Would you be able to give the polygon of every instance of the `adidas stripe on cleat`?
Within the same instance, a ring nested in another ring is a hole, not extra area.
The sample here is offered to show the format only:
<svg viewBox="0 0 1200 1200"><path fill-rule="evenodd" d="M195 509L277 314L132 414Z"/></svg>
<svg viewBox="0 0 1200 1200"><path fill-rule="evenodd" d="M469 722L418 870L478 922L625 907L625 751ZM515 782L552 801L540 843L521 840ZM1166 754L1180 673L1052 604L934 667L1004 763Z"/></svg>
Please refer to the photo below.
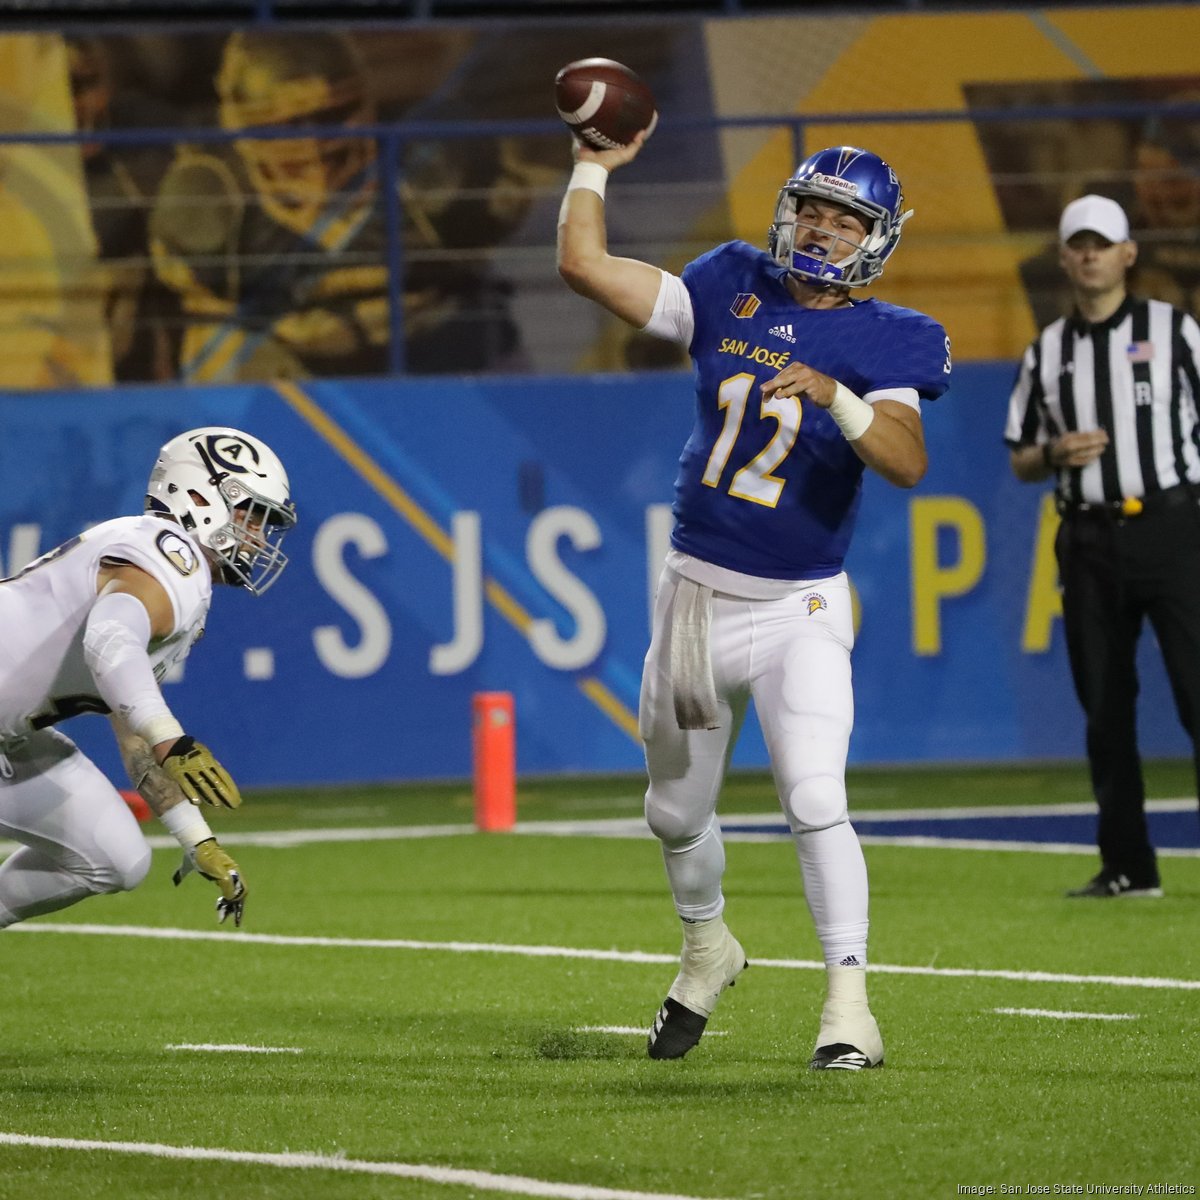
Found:
<svg viewBox="0 0 1200 1200"><path fill-rule="evenodd" d="M873 1063L868 1056L856 1047L847 1043L834 1043L817 1048L810 1062L810 1068L815 1069L850 1070L861 1070L883 1065L882 1058Z"/></svg>
<svg viewBox="0 0 1200 1200"><path fill-rule="evenodd" d="M822 1012L816 1046L809 1064L812 1069L857 1071L883 1065L884 1047L878 1025L867 1004L865 992L865 968L859 965L851 966L841 963L828 968L828 993Z"/></svg>
<svg viewBox="0 0 1200 1200"><path fill-rule="evenodd" d="M685 935L680 970L656 1016L648 1035L647 1050L651 1059L680 1059L698 1043L721 993L734 982L748 964L742 947L721 922L707 930L692 928Z"/></svg>
<svg viewBox="0 0 1200 1200"><path fill-rule="evenodd" d="M673 1059L682 1057L699 1042L709 1019L688 1009L668 996L658 1012L648 1037L648 1056L655 1059Z"/></svg>

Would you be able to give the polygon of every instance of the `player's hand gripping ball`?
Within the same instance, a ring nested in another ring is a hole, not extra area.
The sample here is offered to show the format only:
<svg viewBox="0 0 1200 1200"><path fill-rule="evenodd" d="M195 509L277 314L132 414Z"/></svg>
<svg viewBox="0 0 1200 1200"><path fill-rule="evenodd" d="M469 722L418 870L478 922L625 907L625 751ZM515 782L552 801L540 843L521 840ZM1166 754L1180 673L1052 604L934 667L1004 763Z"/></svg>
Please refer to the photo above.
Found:
<svg viewBox="0 0 1200 1200"><path fill-rule="evenodd" d="M654 96L647 86L632 70L613 60L595 57L571 62L558 72L555 81L555 100L558 114L579 139L594 150L624 148L642 129L652 133L658 118Z"/></svg>

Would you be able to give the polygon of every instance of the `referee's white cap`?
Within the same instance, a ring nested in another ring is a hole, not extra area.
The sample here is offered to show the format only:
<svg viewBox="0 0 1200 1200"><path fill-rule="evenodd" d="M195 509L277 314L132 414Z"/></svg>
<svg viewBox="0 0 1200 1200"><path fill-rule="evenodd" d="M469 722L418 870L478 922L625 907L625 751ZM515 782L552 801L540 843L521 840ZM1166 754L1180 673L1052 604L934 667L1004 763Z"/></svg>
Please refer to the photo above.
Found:
<svg viewBox="0 0 1200 1200"><path fill-rule="evenodd" d="M1130 231L1127 216L1121 206L1114 200L1094 194L1089 194L1070 202L1062 212L1059 227L1060 242L1065 243L1075 234L1085 230L1097 233L1112 243L1129 241Z"/></svg>

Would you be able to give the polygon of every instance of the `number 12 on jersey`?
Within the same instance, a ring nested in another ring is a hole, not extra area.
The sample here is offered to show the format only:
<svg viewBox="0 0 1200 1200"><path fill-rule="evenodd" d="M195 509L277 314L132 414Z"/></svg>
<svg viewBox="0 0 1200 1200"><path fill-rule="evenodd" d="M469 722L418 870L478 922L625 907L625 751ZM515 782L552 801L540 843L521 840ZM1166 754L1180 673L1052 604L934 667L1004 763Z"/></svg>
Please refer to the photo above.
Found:
<svg viewBox="0 0 1200 1200"><path fill-rule="evenodd" d="M761 401L760 418L772 418L778 426L768 445L750 462L735 472L727 491L732 496L772 508L777 505L786 481L770 473L784 461L798 435L802 412L800 397L768 396ZM741 373L724 380L717 390L718 407L725 412L723 428L715 443L701 481L709 487L717 488L739 434L752 390L757 384L756 376L748 373Z"/></svg>

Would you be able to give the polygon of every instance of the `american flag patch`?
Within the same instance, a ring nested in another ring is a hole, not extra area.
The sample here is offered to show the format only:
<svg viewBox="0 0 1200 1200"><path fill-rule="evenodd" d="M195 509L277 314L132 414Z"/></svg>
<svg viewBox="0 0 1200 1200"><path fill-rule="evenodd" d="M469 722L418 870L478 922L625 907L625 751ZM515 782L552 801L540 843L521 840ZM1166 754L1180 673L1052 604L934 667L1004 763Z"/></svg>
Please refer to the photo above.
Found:
<svg viewBox="0 0 1200 1200"><path fill-rule="evenodd" d="M730 310L735 317L742 318L753 317L762 303L757 296L752 293L741 293L736 296Z"/></svg>
<svg viewBox="0 0 1200 1200"><path fill-rule="evenodd" d="M1127 348L1127 360L1132 363L1143 363L1152 361L1155 355L1153 342L1147 341L1138 341L1129 344Z"/></svg>

